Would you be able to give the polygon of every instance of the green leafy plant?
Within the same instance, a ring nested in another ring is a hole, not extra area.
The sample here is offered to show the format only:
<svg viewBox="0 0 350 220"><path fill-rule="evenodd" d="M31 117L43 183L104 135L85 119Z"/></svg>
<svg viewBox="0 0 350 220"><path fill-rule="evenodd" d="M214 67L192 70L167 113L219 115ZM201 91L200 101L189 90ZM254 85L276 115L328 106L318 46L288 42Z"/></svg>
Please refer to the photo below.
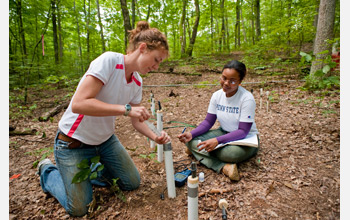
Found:
<svg viewBox="0 0 350 220"><path fill-rule="evenodd" d="M104 165L102 164L99 165L96 170L93 171L93 168L97 166L100 160L100 156L96 156L90 159L83 159L78 165L77 163L77 167L81 169L72 179L72 183L80 183L88 179L92 180L97 178L98 174L98 172L102 171L104 169ZM124 194L120 188L119 187L117 182L120 178L116 178L112 179L112 182L110 182L105 178L102 176L103 179L107 181L110 185L110 190L120 199L124 202L126 202L126 198Z"/></svg>
<svg viewBox="0 0 350 220"><path fill-rule="evenodd" d="M330 75L329 74L332 68L336 67L337 63L332 61L332 58L329 54L324 60L325 65L321 69L317 70L314 74L308 74L305 78L306 81L303 87L299 89L306 90L328 89L329 89L333 87L340 87L340 76ZM310 63L316 59L315 56L308 54L304 52L300 52L301 58L301 64ZM320 53L326 53L329 51L324 51Z"/></svg>
<svg viewBox="0 0 350 220"><path fill-rule="evenodd" d="M101 171L104 169L104 165L102 164L94 171L92 171L92 167L94 167L99 163L100 157L101 156L96 156L90 159L84 159L76 166L81 170L73 177L72 182L73 183L80 183L84 181L89 178L92 180L97 178L97 172Z"/></svg>

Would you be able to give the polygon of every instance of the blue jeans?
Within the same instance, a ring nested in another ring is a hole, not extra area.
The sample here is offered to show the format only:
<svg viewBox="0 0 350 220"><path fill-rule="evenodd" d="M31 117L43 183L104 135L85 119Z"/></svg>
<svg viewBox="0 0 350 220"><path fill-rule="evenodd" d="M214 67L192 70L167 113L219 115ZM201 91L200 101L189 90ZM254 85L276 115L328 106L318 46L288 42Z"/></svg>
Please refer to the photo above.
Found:
<svg viewBox="0 0 350 220"><path fill-rule="evenodd" d="M233 145L228 145L222 148L217 149L211 152L199 151L197 147L199 140L203 141L223 135L227 134L227 132L220 128L216 129L213 129L201 135L196 137L186 144L186 145L192 153L196 159L200 161L205 166L212 169L218 173L220 172L223 166L227 163L238 163L249 159L257 154L258 148L254 147Z"/></svg>
<svg viewBox="0 0 350 220"><path fill-rule="evenodd" d="M121 190L133 190L139 187L140 183L140 175L133 161L123 146L115 135L113 135L106 141L102 144L86 148L83 144L80 148L72 149L68 149L67 142L57 139L58 133L57 131L54 146L54 153L56 164L57 166L51 164L43 166L40 173L40 183L42 188L45 193L49 193L54 196L70 215L75 216L82 216L86 214L88 210L87 206L92 200L93 189L92 186L92 182L88 179L80 183L71 183L73 178L80 170L77 166L83 159L89 159L95 156L100 155L100 163L104 164L104 168L101 172L103 177L108 180L109 183L113 183L111 179L120 178L117 182Z"/></svg>

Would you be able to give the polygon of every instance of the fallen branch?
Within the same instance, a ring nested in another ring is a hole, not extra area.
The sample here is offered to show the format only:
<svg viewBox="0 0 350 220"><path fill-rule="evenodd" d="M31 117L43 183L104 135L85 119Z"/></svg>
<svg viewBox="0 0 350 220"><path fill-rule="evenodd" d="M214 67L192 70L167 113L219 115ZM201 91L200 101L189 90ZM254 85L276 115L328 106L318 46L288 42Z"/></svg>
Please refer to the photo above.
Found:
<svg viewBox="0 0 350 220"><path fill-rule="evenodd" d="M31 129L33 130L21 131L11 131L9 132L9 136L14 136L29 135L35 135L37 131L36 129Z"/></svg>
<svg viewBox="0 0 350 220"><path fill-rule="evenodd" d="M69 101L66 102L51 109L50 111L46 112L39 117L39 121L48 121L50 117L52 117L59 113L62 109L67 108L69 104Z"/></svg>

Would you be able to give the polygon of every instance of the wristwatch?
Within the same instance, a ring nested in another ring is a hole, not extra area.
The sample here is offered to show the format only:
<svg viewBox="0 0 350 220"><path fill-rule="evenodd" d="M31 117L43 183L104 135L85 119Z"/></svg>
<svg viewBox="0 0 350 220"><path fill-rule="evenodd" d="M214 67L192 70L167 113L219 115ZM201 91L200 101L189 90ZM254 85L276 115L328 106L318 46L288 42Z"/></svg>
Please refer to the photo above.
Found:
<svg viewBox="0 0 350 220"><path fill-rule="evenodd" d="M125 111L124 116L127 116L131 110L132 109L130 104L126 104L125 107Z"/></svg>

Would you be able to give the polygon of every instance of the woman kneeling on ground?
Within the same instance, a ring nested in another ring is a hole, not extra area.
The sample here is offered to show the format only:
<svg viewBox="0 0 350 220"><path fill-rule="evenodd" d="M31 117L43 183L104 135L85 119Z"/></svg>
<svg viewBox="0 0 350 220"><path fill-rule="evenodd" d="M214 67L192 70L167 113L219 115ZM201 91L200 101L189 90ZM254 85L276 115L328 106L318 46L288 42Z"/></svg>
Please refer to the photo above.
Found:
<svg viewBox="0 0 350 220"><path fill-rule="evenodd" d="M246 74L246 66L239 61L233 60L226 64L223 68L220 78L221 89L217 91L212 95L209 105L206 118L198 127L191 131L178 135L179 140L187 145L186 153L195 155L193 156L207 167L212 169L218 173L222 172L232 180L238 181L240 178L236 164L252 157L258 153L258 146L256 147L228 144L223 147L214 149L220 144L243 139L247 137L247 135L252 136L256 135L259 143L258 135L258 131L254 120L256 103L252 94L240 85ZM217 129L210 130L215 123L217 119L221 126Z"/></svg>
<svg viewBox="0 0 350 220"><path fill-rule="evenodd" d="M131 157L114 133L116 116L121 117L129 117L134 128L139 132L159 144L164 144L170 141L170 137L163 131L159 137L150 130L144 122L149 118L150 114L145 107L140 105L142 98L142 77L138 74L146 74L151 71L158 69L160 62L167 58L169 49L165 35L155 28L150 28L148 23L144 21L139 21L136 29L130 31L129 40L129 46L127 55L114 52L105 52L90 63L90 67L82 78L71 101L69 106L60 120L54 144L54 153L56 166L48 159L41 161L38 166L38 172L41 186L44 192L53 195L71 216L84 216L88 210L88 205L93 199L93 184L104 186L113 182L112 180L118 178L117 183L121 190L133 190L138 188L140 184L140 175ZM96 156L100 156L100 161L104 168L100 171L101 181L92 181L88 179L78 183L72 183L73 177L81 170L76 166L84 159L90 159Z"/></svg>

